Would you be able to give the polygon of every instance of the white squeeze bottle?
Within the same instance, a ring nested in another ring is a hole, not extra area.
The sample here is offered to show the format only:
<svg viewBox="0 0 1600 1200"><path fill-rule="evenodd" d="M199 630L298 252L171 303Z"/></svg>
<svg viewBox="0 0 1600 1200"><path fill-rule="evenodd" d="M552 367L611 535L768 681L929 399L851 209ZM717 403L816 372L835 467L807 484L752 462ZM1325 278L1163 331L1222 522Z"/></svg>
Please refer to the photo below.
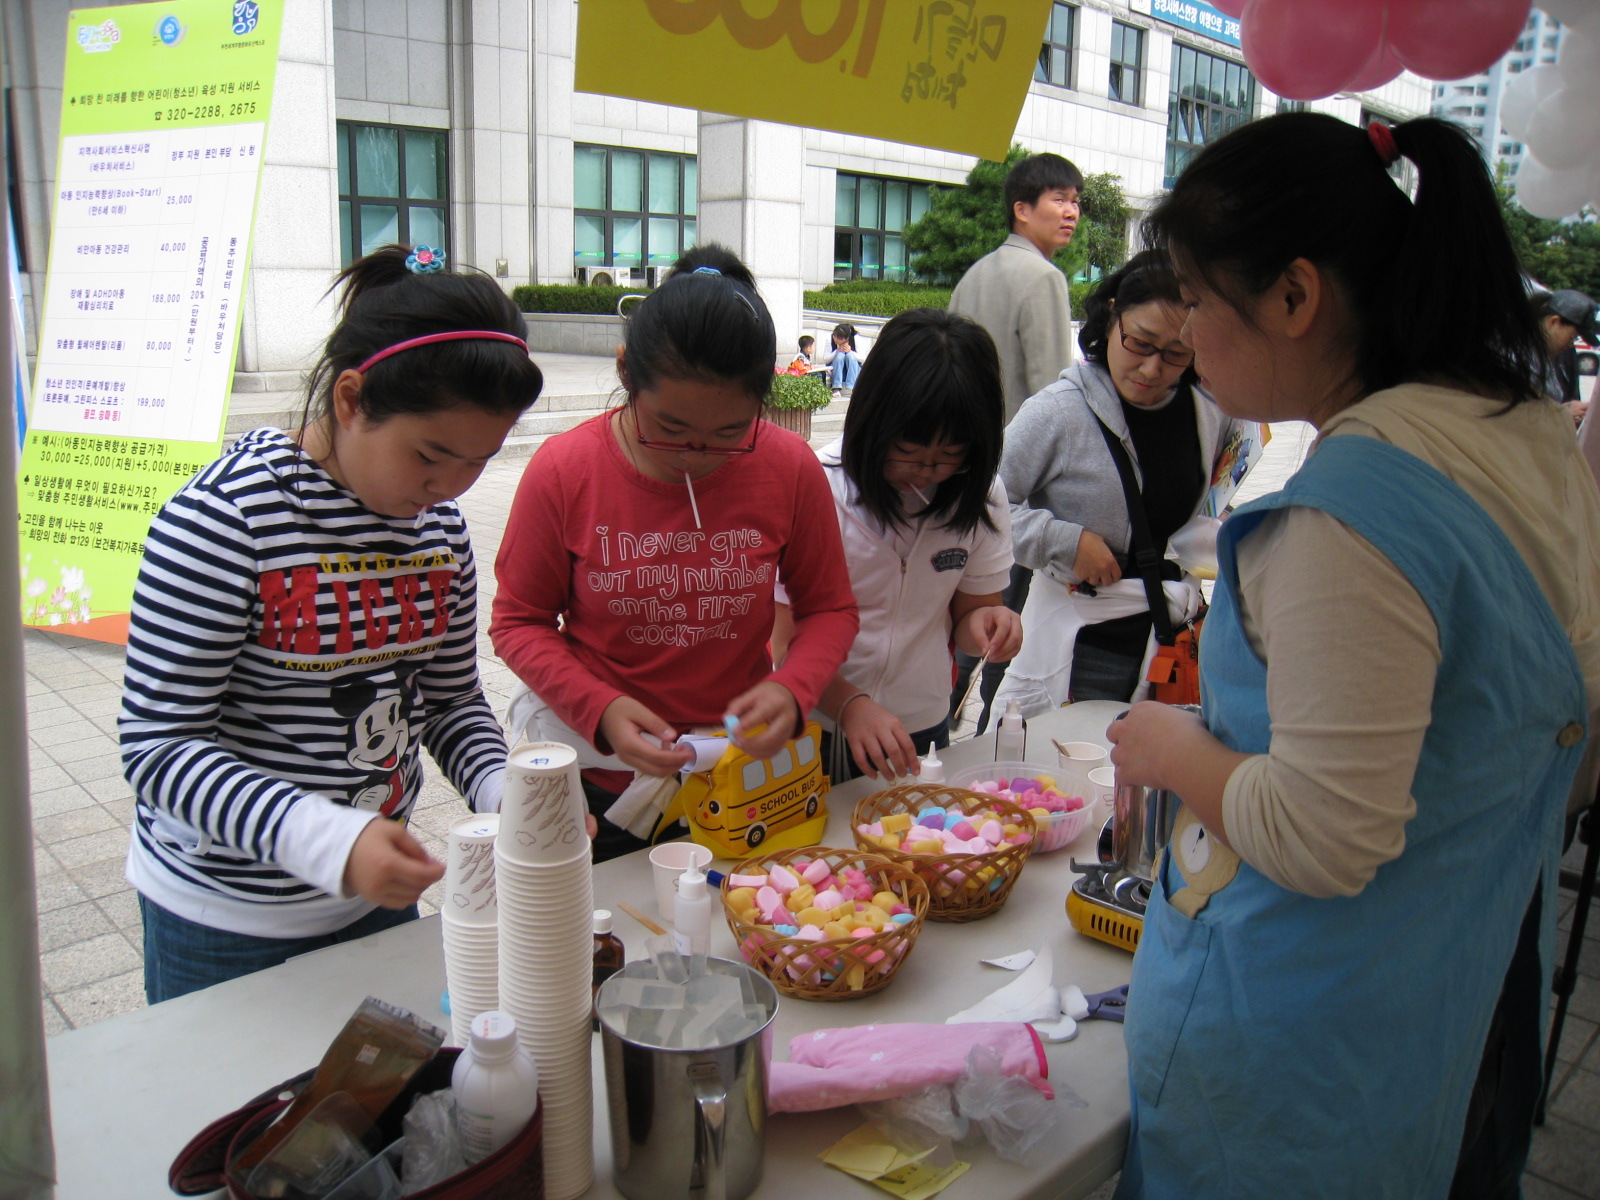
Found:
<svg viewBox="0 0 1600 1200"><path fill-rule="evenodd" d="M453 1070L452 1083L464 1158L473 1164L505 1145L524 1129L538 1105L538 1070L530 1054L519 1043L514 1019L505 1012L487 1011L471 1020L469 1046L460 1053Z"/></svg>
<svg viewBox="0 0 1600 1200"><path fill-rule="evenodd" d="M691 865L680 877L674 912L674 936L678 953L692 957L703 957L709 954L711 902L707 889L707 877L698 867Z"/></svg>
<svg viewBox="0 0 1600 1200"><path fill-rule="evenodd" d="M1020 700L1012 699L1006 702L1006 710L999 723L996 738L996 760L1003 762L1025 762L1026 723L1021 711Z"/></svg>
<svg viewBox="0 0 1600 1200"><path fill-rule="evenodd" d="M937 748L930 745L928 754L921 759L918 781L923 783L938 784L946 782L944 765L938 757Z"/></svg>

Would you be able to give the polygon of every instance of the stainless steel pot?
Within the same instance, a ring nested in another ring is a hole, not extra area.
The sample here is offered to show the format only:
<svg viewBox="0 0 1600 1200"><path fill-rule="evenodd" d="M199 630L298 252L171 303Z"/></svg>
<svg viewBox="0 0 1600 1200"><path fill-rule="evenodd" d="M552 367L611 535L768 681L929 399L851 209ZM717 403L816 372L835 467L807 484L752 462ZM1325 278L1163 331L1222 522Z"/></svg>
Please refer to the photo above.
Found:
<svg viewBox="0 0 1600 1200"><path fill-rule="evenodd" d="M629 964L603 984L598 997L616 1187L631 1200L694 1196L706 1200L742 1200L755 1190L762 1177L766 1110L767 1065L770 1060L772 1019L778 1008L778 994L769 981L743 963L708 958L707 971L749 980L768 1018L761 1028L734 1043L705 1049L674 1050L628 1040L605 1020L606 990L613 981L625 978L657 978L654 963L646 958Z"/></svg>
<svg viewBox="0 0 1600 1200"><path fill-rule="evenodd" d="M1111 864L1127 875L1135 876L1149 883L1153 882L1156 858L1169 841L1181 800L1176 794L1166 790L1118 783L1115 794L1112 828ZM1200 706L1185 705L1177 707L1199 714Z"/></svg>

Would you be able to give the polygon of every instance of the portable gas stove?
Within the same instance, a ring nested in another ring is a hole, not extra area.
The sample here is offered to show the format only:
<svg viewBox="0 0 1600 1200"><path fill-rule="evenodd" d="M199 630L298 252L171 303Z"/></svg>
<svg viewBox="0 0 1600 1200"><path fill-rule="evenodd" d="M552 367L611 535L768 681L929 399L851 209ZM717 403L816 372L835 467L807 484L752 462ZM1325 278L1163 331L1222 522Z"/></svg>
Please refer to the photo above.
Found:
<svg viewBox="0 0 1600 1200"><path fill-rule="evenodd" d="M1100 862L1084 863L1072 860L1071 867L1083 873L1073 883L1066 901L1066 910L1073 928L1080 933L1133 953L1138 946L1151 887L1149 880L1128 871L1112 859L1114 818L1107 821L1098 840Z"/></svg>

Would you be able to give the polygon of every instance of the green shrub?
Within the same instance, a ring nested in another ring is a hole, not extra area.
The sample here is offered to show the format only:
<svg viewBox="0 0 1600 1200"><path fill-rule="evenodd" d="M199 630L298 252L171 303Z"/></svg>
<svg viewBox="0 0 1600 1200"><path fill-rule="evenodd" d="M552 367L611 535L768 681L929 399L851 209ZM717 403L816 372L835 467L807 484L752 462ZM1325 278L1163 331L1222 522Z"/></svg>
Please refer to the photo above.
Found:
<svg viewBox="0 0 1600 1200"><path fill-rule="evenodd" d="M928 289L931 285L927 283L868 279L851 279L831 283L821 290L825 294L871 292L882 291L920 291Z"/></svg>
<svg viewBox="0 0 1600 1200"><path fill-rule="evenodd" d="M948 308L951 289L922 287L886 290L881 287L871 290L842 292L830 290L804 292L804 304L806 308L870 317L892 317L903 311L919 307Z"/></svg>
<svg viewBox="0 0 1600 1200"><path fill-rule="evenodd" d="M1098 284L1098 280L1092 281L1074 281L1069 284L1070 300L1073 318L1082 321L1085 308L1086 298Z"/></svg>
<svg viewBox="0 0 1600 1200"><path fill-rule="evenodd" d="M624 296L648 294L649 288L609 287L582 285L521 285L512 290L512 299L523 313L548 313L617 315L617 302Z"/></svg>
<svg viewBox="0 0 1600 1200"><path fill-rule="evenodd" d="M775 374L772 387L765 402L768 407L775 409L820 409L830 402L831 394L821 374L805 375Z"/></svg>

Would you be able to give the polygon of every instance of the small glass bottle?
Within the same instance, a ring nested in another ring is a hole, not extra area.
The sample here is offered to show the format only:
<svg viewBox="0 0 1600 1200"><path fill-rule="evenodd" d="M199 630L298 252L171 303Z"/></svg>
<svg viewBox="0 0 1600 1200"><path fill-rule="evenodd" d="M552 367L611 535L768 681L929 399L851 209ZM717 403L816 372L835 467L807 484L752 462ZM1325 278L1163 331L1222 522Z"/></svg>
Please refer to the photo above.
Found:
<svg viewBox="0 0 1600 1200"><path fill-rule="evenodd" d="M597 997L599 988L609 977L622 969L626 961L624 944L612 931L613 916L609 910L599 909L593 911L593 956L592 997ZM592 1027L598 1030L598 1019L596 1015L592 1020Z"/></svg>
<svg viewBox="0 0 1600 1200"><path fill-rule="evenodd" d="M452 1084L464 1157L473 1164L504 1146L524 1129L538 1106L538 1069L531 1056L520 1044L514 1019L506 1012L492 1011L479 1014L470 1024L469 1044L460 1054L453 1069Z"/></svg>

